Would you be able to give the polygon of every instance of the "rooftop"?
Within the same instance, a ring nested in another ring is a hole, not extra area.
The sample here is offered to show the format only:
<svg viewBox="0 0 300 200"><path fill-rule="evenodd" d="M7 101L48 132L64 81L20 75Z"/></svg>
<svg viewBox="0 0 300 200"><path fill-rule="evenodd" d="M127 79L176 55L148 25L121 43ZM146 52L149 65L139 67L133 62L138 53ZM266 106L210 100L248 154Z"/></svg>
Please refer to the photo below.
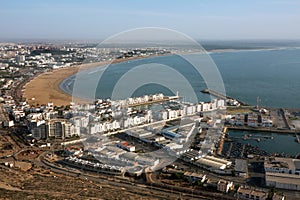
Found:
<svg viewBox="0 0 300 200"><path fill-rule="evenodd" d="M284 158L275 157L274 160L270 161L267 161L264 163L265 167L280 168L290 169L296 171L300 170L300 159Z"/></svg>
<svg viewBox="0 0 300 200"><path fill-rule="evenodd" d="M247 160L240 159L236 159L235 162L235 171L240 172L247 173L248 169L247 162Z"/></svg>
<svg viewBox="0 0 300 200"><path fill-rule="evenodd" d="M293 184L300 185L300 176L298 175L288 174L282 173L278 173L266 172L266 181L270 181L283 183L288 184Z"/></svg>
<svg viewBox="0 0 300 200"><path fill-rule="evenodd" d="M266 196L267 194L266 192L258 190L256 190L249 188L239 187L238 191L237 192L239 193L252 195L262 197Z"/></svg>
<svg viewBox="0 0 300 200"><path fill-rule="evenodd" d="M202 179L204 175L202 174L195 173L193 172L188 172L188 171L184 173L184 176L187 176L194 177Z"/></svg>

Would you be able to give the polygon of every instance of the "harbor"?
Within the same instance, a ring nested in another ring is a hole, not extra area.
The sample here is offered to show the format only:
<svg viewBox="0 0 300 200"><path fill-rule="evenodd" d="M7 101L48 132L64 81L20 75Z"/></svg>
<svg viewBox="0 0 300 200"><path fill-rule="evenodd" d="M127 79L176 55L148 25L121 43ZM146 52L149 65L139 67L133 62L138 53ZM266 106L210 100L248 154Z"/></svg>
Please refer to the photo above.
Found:
<svg viewBox="0 0 300 200"><path fill-rule="evenodd" d="M219 98L233 99L239 102L241 106L233 106L227 107L227 113L225 121L225 126L220 136L220 139L217 146L216 154L228 158L252 158L255 156L275 156L296 158L300 156L299 152L300 146L300 122L298 109L274 108L264 108L259 106L259 103L255 106L242 106L242 102L231 97L220 94L217 92L207 89L202 92L211 94Z"/></svg>
<svg viewBox="0 0 300 200"><path fill-rule="evenodd" d="M296 134L284 134L271 132L251 131L242 131L238 130L228 129L227 133L223 140L223 147L218 150L220 153L222 149L222 155L226 157L242 158L246 158L250 155L267 156L277 155L284 157L294 157L299 156L299 148L300 148L298 140L300 135Z"/></svg>

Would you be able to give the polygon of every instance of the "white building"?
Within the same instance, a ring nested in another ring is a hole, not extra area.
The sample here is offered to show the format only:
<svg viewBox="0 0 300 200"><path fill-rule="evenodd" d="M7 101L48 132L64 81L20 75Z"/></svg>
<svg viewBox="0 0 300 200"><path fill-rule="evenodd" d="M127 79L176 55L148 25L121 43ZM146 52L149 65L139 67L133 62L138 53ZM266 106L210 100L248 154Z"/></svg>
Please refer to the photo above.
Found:
<svg viewBox="0 0 300 200"><path fill-rule="evenodd" d="M300 159L284 158L279 158L277 157L272 160L269 160L265 161L264 166L266 174L265 178L266 184L267 186L291 190L300 190Z"/></svg>
<svg viewBox="0 0 300 200"><path fill-rule="evenodd" d="M300 179L300 159L286 158L275 157L274 159L270 160L266 160L264 163L264 167L266 172L280 173L291 174L297 175Z"/></svg>
<svg viewBox="0 0 300 200"><path fill-rule="evenodd" d="M214 169L223 170L227 168L225 167L230 167L232 163L233 162L223 159L217 158L213 156L205 156L196 161L197 164L206 166L206 167Z"/></svg>
<svg viewBox="0 0 300 200"><path fill-rule="evenodd" d="M266 184L268 187L272 187L284 189L291 190L300 190L300 177L295 175L282 173L278 173L266 172L265 178Z"/></svg>
<svg viewBox="0 0 300 200"><path fill-rule="evenodd" d="M25 55L17 55L16 57L16 61L18 64L26 62L25 61Z"/></svg>

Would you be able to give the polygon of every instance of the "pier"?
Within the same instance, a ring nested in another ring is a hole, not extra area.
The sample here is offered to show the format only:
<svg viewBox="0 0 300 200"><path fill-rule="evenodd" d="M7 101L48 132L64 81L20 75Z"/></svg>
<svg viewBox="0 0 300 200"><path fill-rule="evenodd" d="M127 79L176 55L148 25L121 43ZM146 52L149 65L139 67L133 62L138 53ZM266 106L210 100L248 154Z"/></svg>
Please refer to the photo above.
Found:
<svg viewBox="0 0 300 200"><path fill-rule="evenodd" d="M255 131L264 132L269 132L280 133L295 134L295 131L294 130L284 129L279 129L271 127L255 127L239 126L227 126L228 129L231 130L249 131L257 132Z"/></svg>
<svg viewBox="0 0 300 200"><path fill-rule="evenodd" d="M282 108L280 108L280 111L283 118L285 124L288 129L291 130L291 126L290 125L287 117L286 114L285 110Z"/></svg>
<svg viewBox="0 0 300 200"><path fill-rule="evenodd" d="M298 134L296 133L295 132L296 142L298 142L300 145L300 138Z"/></svg>
<svg viewBox="0 0 300 200"><path fill-rule="evenodd" d="M227 95L224 95L216 91L209 89L205 89L201 91L202 93L209 94L218 98L225 100L230 99L238 101L241 105L246 106L248 106L248 104L244 102L231 97Z"/></svg>
<svg viewBox="0 0 300 200"><path fill-rule="evenodd" d="M223 149L224 145L224 142L227 131L227 127L224 127L223 131L222 132L221 138L220 138L218 147L217 154L221 156L222 154Z"/></svg>

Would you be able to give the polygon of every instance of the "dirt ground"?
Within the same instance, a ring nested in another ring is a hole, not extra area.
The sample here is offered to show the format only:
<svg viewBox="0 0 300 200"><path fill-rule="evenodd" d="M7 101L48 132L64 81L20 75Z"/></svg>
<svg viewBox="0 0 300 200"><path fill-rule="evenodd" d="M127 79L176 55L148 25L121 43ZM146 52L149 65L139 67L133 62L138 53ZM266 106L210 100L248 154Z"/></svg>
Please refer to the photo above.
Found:
<svg viewBox="0 0 300 200"><path fill-rule="evenodd" d="M61 175L53 175L52 173L38 174L32 171L28 172L22 172L4 168L0 168L0 175L1 179L0 184L0 199L136 199L153 199L139 194L135 194L130 191L123 190L107 184L100 184L78 178L73 178Z"/></svg>

